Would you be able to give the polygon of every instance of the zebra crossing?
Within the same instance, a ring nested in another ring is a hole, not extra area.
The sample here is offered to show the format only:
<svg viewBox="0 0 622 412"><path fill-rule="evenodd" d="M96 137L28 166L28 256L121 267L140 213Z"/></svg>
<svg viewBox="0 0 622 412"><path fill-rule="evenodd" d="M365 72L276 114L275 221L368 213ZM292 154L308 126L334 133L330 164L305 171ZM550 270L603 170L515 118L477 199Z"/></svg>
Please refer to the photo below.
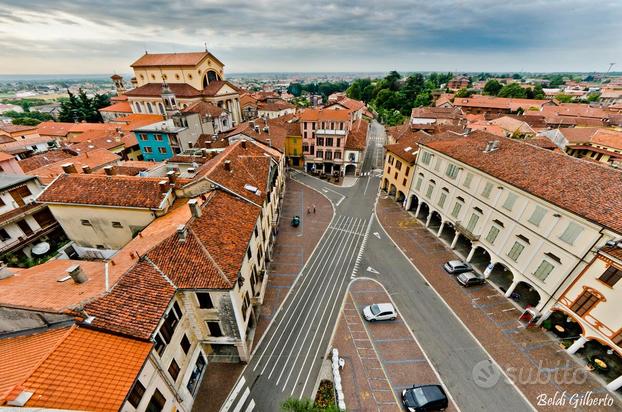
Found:
<svg viewBox="0 0 622 412"><path fill-rule="evenodd" d="M221 410L236 412L249 412L254 411L256 405L253 398L252 400L250 388L246 384L246 378L242 375L223 406Z"/></svg>

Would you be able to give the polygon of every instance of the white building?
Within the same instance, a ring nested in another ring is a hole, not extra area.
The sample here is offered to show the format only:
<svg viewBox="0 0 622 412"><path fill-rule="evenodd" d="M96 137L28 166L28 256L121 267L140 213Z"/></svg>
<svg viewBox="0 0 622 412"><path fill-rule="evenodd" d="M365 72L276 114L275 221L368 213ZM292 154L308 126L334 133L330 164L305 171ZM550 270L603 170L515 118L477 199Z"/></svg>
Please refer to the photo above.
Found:
<svg viewBox="0 0 622 412"><path fill-rule="evenodd" d="M594 256L593 249L622 234L622 220L618 216L622 206L622 173L517 141L501 138L482 132L475 132L468 136L458 135L450 132L422 143L406 207L425 221L427 226L481 271L509 297L514 297L523 306L532 306L541 311L551 306L567 284L575 278Z"/></svg>

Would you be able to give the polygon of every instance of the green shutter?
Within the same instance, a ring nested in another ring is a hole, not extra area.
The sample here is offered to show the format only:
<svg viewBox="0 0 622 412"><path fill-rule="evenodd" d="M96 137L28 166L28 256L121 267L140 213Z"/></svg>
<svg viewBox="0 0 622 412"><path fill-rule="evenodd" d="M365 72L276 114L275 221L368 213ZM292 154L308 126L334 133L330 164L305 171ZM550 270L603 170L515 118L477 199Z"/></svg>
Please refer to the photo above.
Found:
<svg viewBox="0 0 622 412"><path fill-rule="evenodd" d="M528 221L536 226L539 226L542 220L546 214L546 209L543 208L539 206L536 206L531 216L528 220Z"/></svg>
<svg viewBox="0 0 622 412"><path fill-rule="evenodd" d="M511 211L517 199L517 195L511 192L509 192L507 197L504 203L503 204L503 208L507 209L507 210Z"/></svg>
<svg viewBox="0 0 622 412"><path fill-rule="evenodd" d="M469 232L473 233L475 227L479 219L479 215L478 215L475 213L473 213L470 218L466 228Z"/></svg>
<svg viewBox="0 0 622 412"><path fill-rule="evenodd" d="M560 241L561 240L571 245L573 245L576 240L583 230L583 228L577 224L573 222L569 222L567 227L560 237Z"/></svg>
<svg viewBox="0 0 622 412"><path fill-rule="evenodd" d="M518 242L515 242L513 246L509 252L508 255L512 260L517 261L518 258L524 249L524 245Z"/></svg>
<svg viewBox="0 0 622 412"><path fill-rule="evenodd" d="M486 238L486 239L490 244L494 244L495 241L497 237L500 232L499 228L495 226L492 226Z"/></svg>
<svg viewBox="0 0 622 412"><path fill-rule="evenodd" d="M493 187L493 185L491 182L487 182L483 190L482 194L485 198L489 198L490 195Z"/></svg>

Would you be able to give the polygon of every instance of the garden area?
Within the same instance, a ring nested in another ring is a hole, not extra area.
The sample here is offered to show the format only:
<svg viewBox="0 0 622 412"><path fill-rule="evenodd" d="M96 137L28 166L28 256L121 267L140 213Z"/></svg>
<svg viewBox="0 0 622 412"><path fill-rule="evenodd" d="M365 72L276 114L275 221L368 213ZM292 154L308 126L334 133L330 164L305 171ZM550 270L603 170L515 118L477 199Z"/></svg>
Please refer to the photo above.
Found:
<svg viewBox="0 0 622 412"><path fill-rule="evenodd" d="M306 398L300 399L291 398L285 401L281 406L282 411L287 412L339 412L339 408L336 406L335 389L332 381L328 380L322 380L320 383L319 388L314 401Z"/></svg>

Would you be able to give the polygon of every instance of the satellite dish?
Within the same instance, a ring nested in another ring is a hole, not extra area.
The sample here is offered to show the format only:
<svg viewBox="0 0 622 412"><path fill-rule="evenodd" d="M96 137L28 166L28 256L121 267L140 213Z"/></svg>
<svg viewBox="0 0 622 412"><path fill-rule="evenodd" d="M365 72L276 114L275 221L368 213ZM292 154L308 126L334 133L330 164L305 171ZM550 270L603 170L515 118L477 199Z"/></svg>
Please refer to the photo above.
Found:
<svg viewBox="0 0 622 412"><path fill-rule="evenodd" d="M46 242L42 242L37 244L32 248L31 252L36 255L43 255L48 252L51 248L50 244Z"/></svg>

